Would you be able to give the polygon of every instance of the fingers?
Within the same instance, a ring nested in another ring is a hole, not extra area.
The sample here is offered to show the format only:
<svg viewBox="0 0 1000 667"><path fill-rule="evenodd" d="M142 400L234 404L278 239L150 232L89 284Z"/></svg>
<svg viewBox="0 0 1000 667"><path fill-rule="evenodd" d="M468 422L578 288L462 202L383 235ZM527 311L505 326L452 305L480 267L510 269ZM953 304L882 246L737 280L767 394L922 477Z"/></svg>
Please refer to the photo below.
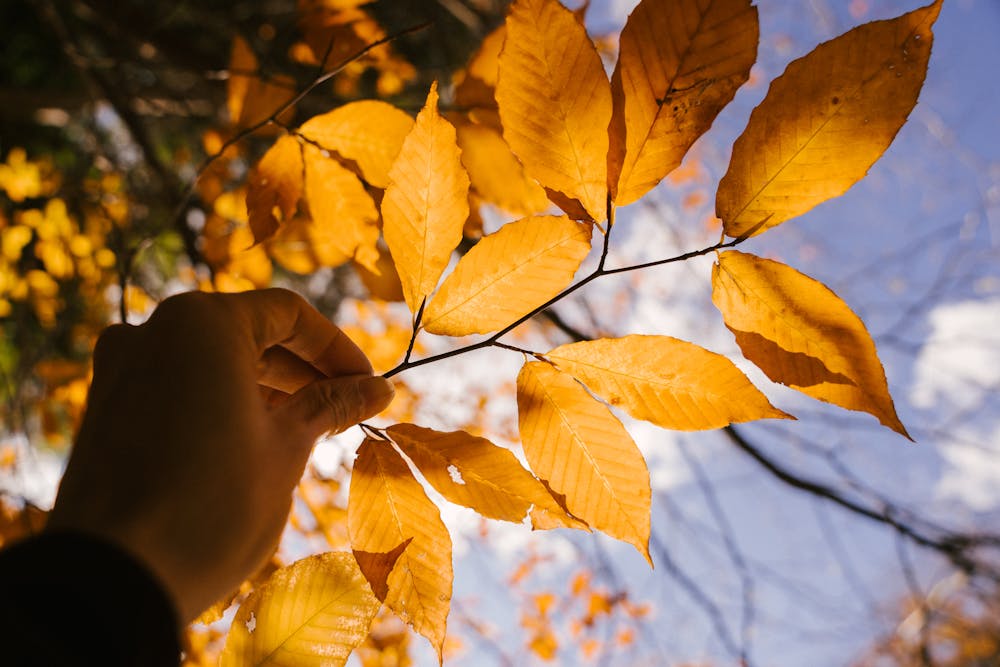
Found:
<svg viewBox="0 0 1000 667"><path fill-rule="evenodd" d="M257 369L258 375L257 380L259 385L279 390L287 394L292 394L312 382L326 377L314 367L285 348L277 346L266 349L258 363Z"/></svg>
<svg viewBox="0 0 1000 667"><path fill-rule="evenodd" d="M304 431L310 444L318 437L327 432L338 433L380 412L389 405L394 395L394 388L386 378L363 375L355 375L318 381L308 385L290 397L276 409L276 418L290 428Z"/></svg>
<svg viewBox="0 0 1000 667"><path fill-rule="evenodd" d="M362 351L339 329L296 293L283 289L273 288L235 294L220 295L246 319L259 352L263 353L268 348L280 345L312 365L328 377L356 374L370 375L373 371L370 363Z"/></svg>

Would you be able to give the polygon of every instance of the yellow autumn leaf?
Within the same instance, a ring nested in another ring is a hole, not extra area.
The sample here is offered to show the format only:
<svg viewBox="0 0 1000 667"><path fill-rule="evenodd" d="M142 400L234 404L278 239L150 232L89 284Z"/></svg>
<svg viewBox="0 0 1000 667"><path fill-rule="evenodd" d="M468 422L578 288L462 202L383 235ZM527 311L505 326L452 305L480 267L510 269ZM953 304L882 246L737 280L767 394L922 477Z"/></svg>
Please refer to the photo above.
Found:
<svg viewBox="0 0 1000 667"><path fill-rule="evenodd" d="M497 446L485 438L477 437L463 431L444 433L410 424L398 424L388 428L387 433L413 463L431 485L449 501L474 509L484 517L515 522L522 522L532 506L538 507L550 513L564 514L542 483L523 467L509 450ZM572 520L568 516L565 525Z"/></svg>
<svg viewBox="0 0 1000 667"><path fill-rule="evenodd" d="M557 0L516 0L510 7L506 22L507 35L499 59L499 73L496 94L505 139L530 174L543 186L580 202L594 221L602 221L606 216L608 131L612 110L610 85L599 55L578 18Z"/></svg>
<svg viewBox="0 0 1000 667"><path fill-rule="evenodd" d="M720 183L716 201L716 215L723 220L725 233L732 237L758 233L804 213L823 202L844 193L863 176L888 147L915 105L925 77L933 36L931 30L941 8L941 1L893 19L865 24L823 44L788 66L783 74L773 81L763 102L753 111L746 129L735 143L728 171Z"/></svg>
<svg viewBox="0 0 1000 667"><path fill-rule="evenodd" d="M380 246L376 246L378 257L375 263L376 273L359 264L354 265L359 277L372 298L385 301L403 301L404 297L401 281L391 257L387 250Z"/></svg>
<svg viewBox="0 0 1000 667"><path fill-rule="evenodd" d="M265 81L258 75L258 60L245 39L237 35L234 39L231 52L227 85L227 108L231 122L238 127L250 127L266 119L296 95L295 80L287 75L279 75ZM288 121L294 113L293 109L288 109L279 116L279 120Z"/></svg>
<svg viewBox="0 0 1000 667"><path fill-rule="evenodd" d="M445 637L453 580L451 539L436 507L413 476L405 462L388 442L367 438L359 448L351 479L348 506L348 525L352 547L355 552L380 553L390 552L406 540L411 539L388 578L388 592L384 601L395 613L431 642L440 658Z"/></svg>
<svg viewBox="0 0 1000 667"><path fill-rule="evenodd" d="M455 249L462 239L462 231L469 214L468 200L469 178L461 163L455 128L438 114L438 84L434 83L412 129L403 142L403 146L389 173L390 182L381 204L384 237L394 261L402 284L405 299L412 313L416 313L425 299L434 290Z"/></svg>
<svg viewBox="0 0 1000 667"><path fill-rule="evenodd" d="M313 222L307 229L313 244L313 250L323 266L336 266L351 259L374 272L378 258L376 246L379 234L378 223L379 217L373 201L356 175L334 159L326 156L317 148L306 144L304 148L305 168L305 198Z"/></svg>
<svg viewBox="0 0 1000 667"><path fill-rule="evenodd" d="M283 136L269 149L248 175L246 202L249 223L255 242L259 243L274 236L280 225L294 215L303 192L302 169L302 147L293 136Z"/></svg>
<svg viewBox="0 0 1000 667"><path fill-rule="evenodd" d="M529 215L542 212L550 206L543 188L526 174L523 166L513 154L498 130L482 125L468 123L457 127L457 136L462 162L468 172L472 187L484 200L516 215Z"/></svg>
<svg viewBox="0 0 1000 667"><path fill-rule="evenodd" d="M888 428L910 438L896 414L874 343L860 318L835 294L823 284L781 263L734 251L722 253L713 269L713 301L722 314L728 328L733 331L744 355L772 379L813 397L848 409L869 412Z"/></svg>
<svg viewBox="0 0 1000 667"><path fill-rule="evenodd" d="M303 123L298 131L303 137L338 155L346 161L355 163L361 176L374 187L385 188L389 182L389 171L413 125L413 120L408 114L385 102L378 100L362 100L343 105L327 113L316 116Z"/></svg>
<svg viewBox="0 0 1000 667"><path fill-rule="evenodd" d="M610 134L609 183L617 205L625 205L637 200L680 164L691 145L709 128L717 115L732 99L737 89L748 79L750 70L755 61L759 34L757 10L749 0L642 0L630 15L620 37L619 59L612 78L614 110Z"/></svg>
<svg viewBox="0 0 1000 667"><path fill-rule="evenodd" d="M353 649L364 640L380 605L352 555L345 552L332 552L308 557L278 571L262 586L256 589L240 607L232 623L220 661L221 667L244 667L270 665L306 665L333 667L345 664Z"/></svg>
<svg viewBox="0 0 1000 667"><path fill-rule="evenodd" d="M519 428L525 455L533 471L547 482L553 490L564 495L568 510L594 528L634 545L651 564L648 545L650 531L650 503L651 495L648 471L644 459L626 430L606 406L591 396L583 386L569 375L544 362L528 362L517 377L517 397Z"/></svg>
<svg viewBox="0 0 1000 667"><path fill-rule="evenodd" d="M423 319L425 329L431 333L458 336L496 331L513 323L556 295L569 284L590 248L591 224L572 221L564 216L540 216L526 218L506 224L495 233L485 236L458 263L427 307Z"/></svg>
<svg viewBox="0 0 1000 667"><path fill-rule="evenodd" d="M786 414L772 406L767 399L729 359L692 343L666 336L632 335L621 338L609 338L563 345L546 354L546 358L585 384L596 394L614 406L620 406L635 418L646 420L665 428L680 430L702 430L720 428L729 424L767 418L786 418Z"/></svg>

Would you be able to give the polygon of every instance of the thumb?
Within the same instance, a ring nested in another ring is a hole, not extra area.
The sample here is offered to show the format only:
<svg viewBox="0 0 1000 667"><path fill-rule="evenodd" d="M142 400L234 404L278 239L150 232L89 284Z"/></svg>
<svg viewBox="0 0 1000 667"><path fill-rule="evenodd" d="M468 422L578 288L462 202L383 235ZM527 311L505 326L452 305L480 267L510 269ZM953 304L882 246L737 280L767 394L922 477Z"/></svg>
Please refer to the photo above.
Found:
<svg viewBox="0 0 1000 667"><path fill-rule="evenodd" d="M311 441L327 432L338 433L380 412L389 405L394 395L393 384L381 376L354 375L336 378L318 380L307 385L288 398L279 408L279 420L293 428L305 430Z"/></svg>

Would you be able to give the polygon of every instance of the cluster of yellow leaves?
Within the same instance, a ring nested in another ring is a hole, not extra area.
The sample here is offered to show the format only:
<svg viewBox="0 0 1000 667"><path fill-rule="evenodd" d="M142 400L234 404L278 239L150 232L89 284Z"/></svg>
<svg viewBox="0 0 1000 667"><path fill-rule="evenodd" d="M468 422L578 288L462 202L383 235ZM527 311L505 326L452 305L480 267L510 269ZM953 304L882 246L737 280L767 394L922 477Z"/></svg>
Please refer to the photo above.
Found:
<svg viewBox="0 0 1000 667"><path fill-rule="evenodd" d="M88 179L84 185L84 206L74 211L58 193L59 180L45 161L29 160L22 149L12 149L0 169L0 319L7 342L15 340L16 330L23 334L36 327L44 334L70 342L69 356L52 356L32 360L31 377L41 385L43 400L34 402L43 432L53 444L62 442L80 421L88 382L88 365L72 354L75 349L86 350L108 319L106 289L117 281L117 255L105 244L113 225L128 225L129 205L122 192L121 178L111 173Z"/></svg>
<svg viewBox="0 0 1000 667"><path fill-rule="evenodd" d="M352 262L372 276L393 275L413 318L413 340L421 332L458 337L490 333L489 345L567 292L605 274L606 244L596 271L573 285L596 230L611 235L615 208L640 198L673 171L749 76L758 48L758 16L750 0L641 0L622 31L618 60L610 80L580 17L555 0L514 0L503 27L491 33L455 82L454 98L463 111L441 115L436 84L415 120L381 101L355 102L309 120L276 142L250 175L246 198L249 228L257 244L277 244L290 237L307 244L318 266ZM518 429L529 471L508 450L464 431L444 433L406 423L369 431L353 468L347 512L349 541L362 577L370 585L351 599L367 610L381 601L443 654L452 589L451 537L416 473L447 500L476 510L485 517L517 522L529 517L533 528L594 528L633 545L649 560L650 492L645 460L613 408L666 428L699 431L757 419L785 418L730 360L689 342L652 334L566 344L531 356L517 376ZM731 247L848 189L884 151L914 105L926 71L939 1L903 16L858 27L790 64L749 119L718 190L716 210L731 241L708 250ZM844 408L867 411L904 436L874 344L860 319L829 288L785 265L734 250L719 254L713 273L713 300L746 357L775 381ZM473 225L479 202L490 202L521 217L480 238ZM547 626L552 600L537 600L532 651L550 658L558 648ZM287 587L315 580L322 561L310 561L308 573L268 590L281 610L303 604ZM582 627L610 613L618 598L591 590ZM351 640L323 650L345 651L364 637L360 625ZM341 558L338 582L357 582ZM242 623L263 606L257 600L238 616ZM464 236L478 240L453 263ZM287 625L288 611L273 635L300 631ZM564 214L546 215L551 200Z"/></svg>
<svg viewBox="0 0 1000 667"><path fill-rule="evenodd" d="M543 660L551 662L562 655L564 663L569 653L575 653L574 662L593 661L601 651L619 649L634 643L633 623L648 616L649 605L631 603L626 593L612 593L592 585L589 572L581 571L571 579L567 591L562 594L547 592L530 596L528 607L522 614L520 624L530 633L526 648ZM568 634L569 641L559 642L562 634Z"/></svg>

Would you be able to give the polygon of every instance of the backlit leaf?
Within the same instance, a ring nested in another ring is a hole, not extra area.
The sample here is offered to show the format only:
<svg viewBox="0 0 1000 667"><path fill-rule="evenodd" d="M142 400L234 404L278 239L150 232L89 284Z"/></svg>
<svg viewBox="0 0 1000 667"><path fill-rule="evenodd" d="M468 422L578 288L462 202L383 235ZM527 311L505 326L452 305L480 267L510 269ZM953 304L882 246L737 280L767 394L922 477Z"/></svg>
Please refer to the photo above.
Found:
<svg viewBox="0 0 1000 667"><path fill-rule="evenodd" d="M390 181L381 205L384 223L383 233L399 274L405 299L412 313L416 313L424 300L433 291L449 261L452 252L461 241L463 228L469 213L468 201L469 179L461 163L455 128L438 114L437 84L433 83L427 100L390 171Z"/></svg>
<svg viewBox="0 0 1000 667"><path fill-rule="evenodd" d="M610 86L599 55L578 18L556 0L516 0L510 8L506 23L507 35L499 60L499 76L496 93L505 139L530 174L544 186L580 202L595 222L603 220L606 213L608 132L612 109Z"/></svg>
<svg viewBox="0 0 1000 667"><path fill-rule="evenodd" d="M519 427L525 454L533 471L548 482L552 490L565 495L567 509L594 528L632 544L649 560L648 544L650 531L650 489L648 472L644 459L624 427L608 408L590 395L585 388L569 375L544 362L528 362L517 377L517 396Z"/></svg>
<svg viewBox="0 0 1000 667"><path fill-rule="evenodd" d="M373 201L356 175L334 159L326 156L313 146L304 146L305 167L305 196L313 223L308 226L308 232L313 244L313 250L323 266L336 266L352 259L370 270L375 270L378 257L376 246L379 234L378 223L378 214Z"/></svg>
<svg viewBox="0 0 1000 667"><path fill-rule="evenodd" d="M753 111L746 129L735 143L729 169L718 186L716 213L723 220L725 233L732 237L761 232L809 210L820 203L843 193L862 177L889 146L915 104L925 77L933 38L931 28L942 6L939 2L893 19L865 24L823 44L788 66L783 75L773 81L764 101Z"/></svg>
<svg viewBox="0 0 1000 667"><path fill-rule="evenodd" d="M632 335L621 338L593 340L563 345L546 354L546 358L588 386L592 391L612 405L620 406L635 418L646 420L665 428L680 430L701 430L718 428L731 424L765 418L780 418L788 416L773 407L767 399L731 361L692 343L665 336Z"/></svg>
<svg viewBox="0 0 1000 667"><path fill-rule="evenodd" d="M781 263L734 251L722 253L713 269L713 301L721 312L728 328L733 331L744 355L775 381L789 386L817 399L849 409L869 412L886 426L909 438L896 414L874 343L860 318L835 294L823 284Z"/></svg>
<svg viewBox="0 0 1000 667"><path fill-rule="evenodd" d="M463 431L445 433L409 424L396 424L386 431L435 489L450 501L473 509L485 517L515 522L522 522L532 506L536 506L550 513L564 514L547 490L530 472L526 470L509 450L495 445L487 439L474 436Z"/></svg>
<svg viewBox="0 0 1000 667"><path fill-rule="evenodd" d="M232 623L220 663L224 667L243 667L263 665L293 665L337 666L345 664L352 650L364 640L380 605L351 554L340 552L332 552L308 557L278 571L262 586L256 589L240 607Z"/></svg>
<svg viewBox="0 0 1000 667"><path fill-rule="evenodd" d="M387 442L369 438L359 448L351 479L348 507L348 524L352 547L356 551L371 553L387 553L406 540L412 538L388 578L388 593L384 601L400 617L431 642L440 657L444 640L452 590L452 548L450 536L440 517L438 509L428 497L400 455Z"/></svg>
<svg viewBox="0 0 1000 667"><path fill-rule="evenodd" d="M590 248L591 224L572 221L564 216L540 216L522 219L505 225L496 232L485 237L464 256L444 282L424 313L424 327L431 333L458 336L495 331L509 325L555 296L569 284Z"/></svg>
<svg viewBox="0 0 1000 667"><path fill-rule="evenodd" d="M755 63L759 32L756 7L751 6L751 0L643 0L632 12L621 34L619 58L612 80L614 111L610 136L609 183L618 205L625 205L638 199L681 163L682 159L696 139L708 130L717 114L731 101L737 89L748 79L751 66Z"/></svg>
<svg viewBox="0 0 1000 667"><path fill-rule="evenodd" d="M468 171L472 186L483 199L505 210L517 215L529 215L539 213L547 209L549 202L542 187L525 173L524 168L513 154L498 130L482 125L469 123L458 126L457 135L462 163Z"/></svg>
<svg viewBox="0 0 1000 667"><path fill-rule="evenodd" d="M299 132L302 136L335 153L345 160L355 163L362 177L373 186L385 188L389 181L389 171L403 144L403 140L412 127L414 121L408 114L387 103L377 100L362 100L343 105L327 113L313 117L300 127Z"/></svg>
<svg viewBox="0 0 1000 667"><path fill-rule="evenodd" d="M248 188L246 197L249 225L256 242L261 242L273 236L282 222L289 220L296 210L303 191L303 174L302 147L293 136L284 136L275 142L248 175Z"/></svg>
<svg viewBox="0 0 1000 667"><path fill-rule="evenodd" d="M229 66L230 74L227 84L227 108L231 122L238 127L250 127L268 118L296 95L295 80L287 75L279 75L267 80L261 78L258 72L258 60L245 39L237 35L233 42ZM277 118L282 121L288 121L294 113L294 109L288 109Z"/></svg>

